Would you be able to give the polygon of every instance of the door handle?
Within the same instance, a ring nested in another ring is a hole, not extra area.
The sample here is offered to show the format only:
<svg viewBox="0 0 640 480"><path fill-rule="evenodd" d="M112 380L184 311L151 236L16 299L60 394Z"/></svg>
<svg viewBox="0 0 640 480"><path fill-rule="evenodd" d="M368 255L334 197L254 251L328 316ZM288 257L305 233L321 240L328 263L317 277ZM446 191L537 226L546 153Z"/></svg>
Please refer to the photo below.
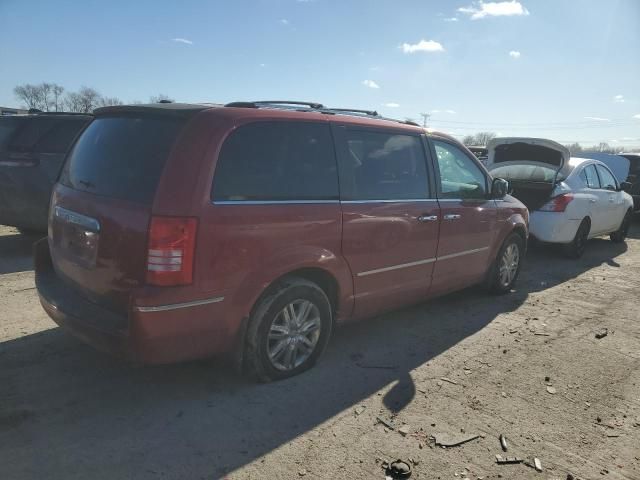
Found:
<svg viewBox="0 0 640 480"><path fill-rule="evenodd" d="M419 215L421 216L417 217L418 221L423 222L431 222L439 220L437 215Z"/></svg>
<svg viewBox="0 0 640 480"><path fill-rule="evenodd" d="M459 214L446 214L448 215L444 215L443 218L445 220L456 220L461 218L461 215Z"/></svg>

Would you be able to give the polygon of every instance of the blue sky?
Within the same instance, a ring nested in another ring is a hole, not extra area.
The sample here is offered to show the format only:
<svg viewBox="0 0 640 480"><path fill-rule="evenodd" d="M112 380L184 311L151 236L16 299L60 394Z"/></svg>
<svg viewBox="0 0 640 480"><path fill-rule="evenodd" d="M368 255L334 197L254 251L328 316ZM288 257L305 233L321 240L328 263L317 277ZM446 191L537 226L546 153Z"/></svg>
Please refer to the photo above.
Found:
<svg viewBox="0 0 640 480"><path fill-rule="evenodd" d="M315 100L329 106L375 109L386 116L419 119L422 112L431 113L430 126L459 136L487 129L503 135L543 136L565 142L575 141L640 147L640 2L636 0L528 0L484 3L470 0L232 0L132 1L0 0L0 106L18 106L11 89L19 83L57 82L72 91L85 84L124 101L145 100L161 92L181 101L226 102L236 100L275 99Z"/></svg>

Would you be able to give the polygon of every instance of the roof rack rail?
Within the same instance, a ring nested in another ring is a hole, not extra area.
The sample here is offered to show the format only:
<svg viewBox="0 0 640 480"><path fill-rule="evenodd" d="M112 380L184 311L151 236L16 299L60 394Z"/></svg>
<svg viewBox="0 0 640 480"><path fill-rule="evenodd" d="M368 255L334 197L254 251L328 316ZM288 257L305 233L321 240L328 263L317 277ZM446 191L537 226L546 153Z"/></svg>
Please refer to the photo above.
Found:
<svg viewBox="0 0 640 480"><path fill-rule="evenodd" d="M365 114L365 115L378 117L380 116L378 112L374 110L350 109L352 108L325 108L324 110L333 112L346 113L350 113Z"/></svg>
<svg viewBox="0 0 640 480"><path fill-rule="evenodd" d="M380 120L384 120L419 127L421 126L415 122L408 120L400 120L381 116L377 111L371 110L344 108L331 108L315 102L290 101L280 100L270 100L268 101L255 101L251 102L241 101L228 103L224 105L225 107L248 108L257 108L270 106L287 108L288 106L293 107L303 106L309 109L298 109L301 111L308 111L310 110L329 115L342 114L358 116L365 116L374 118Z"/></svg>
<svg viewBox="0 0 640 480"><path fill-rule="evenodd" d="M288 105L297 106L305 106L312 109L323 109L324 107L322 104L315 102L289 101L283 100L266 100L268 101L239 102L232 102L225 105L227 107L250 108L258 108L261 106L280 105L284 106Z"/></svg>

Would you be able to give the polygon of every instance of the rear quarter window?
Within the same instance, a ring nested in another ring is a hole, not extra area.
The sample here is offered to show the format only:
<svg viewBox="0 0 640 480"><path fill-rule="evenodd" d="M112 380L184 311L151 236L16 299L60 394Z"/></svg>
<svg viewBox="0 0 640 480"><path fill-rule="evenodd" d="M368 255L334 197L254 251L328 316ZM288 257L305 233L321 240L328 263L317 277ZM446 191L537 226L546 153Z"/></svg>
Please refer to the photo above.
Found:
<svg viewBox="0 0 640 480"><path fill-rule="evenodd" d="M88 126L77 141L71 151L60 179L62 184L80 191L142 203L151 203L161 174L172 147L185 121L184 119L148 116L130 116L122 117L99 117Z"/></svg>
<svg viewBox="0 0 640 480"><path fill-rule="evenodd" d="M338 184L337 167L331 133L329 125L324 123L284 122L256 122L241 126L230 135L223 144L218 160L212 188L212 200L217 201L299 201L338 200Z"/></svg>

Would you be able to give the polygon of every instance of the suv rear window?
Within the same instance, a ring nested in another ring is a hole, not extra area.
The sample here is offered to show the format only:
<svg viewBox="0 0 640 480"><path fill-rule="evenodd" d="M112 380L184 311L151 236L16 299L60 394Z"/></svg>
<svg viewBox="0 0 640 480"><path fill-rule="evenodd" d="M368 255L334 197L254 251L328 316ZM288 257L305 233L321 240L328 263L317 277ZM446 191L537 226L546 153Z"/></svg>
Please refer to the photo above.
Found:
<svg viewBox="0 0 640 480"><path fill-rule="evenodd" d="M100 195L142 203L151 203L156 188L166 160L181 128L185 124L183 119L143 116L127 116L125 117L101 117L94 120L78 139L70 154L60 179L62 184L75 189Z"/></svg>
<svg viewBox="0 0 640 480"><path fill-rule="evenodd" d="M240 127L230 135L223 145L219 157L213 182L212 199L218 201L298 201L337 200L339 196L337 166L329 124L320 123L286 122L256 122Z"/></svg>
<svg viewBox="0 0 640 480"><path fill-rule="evenodd" d="M37 117L16 117L0 120L0 149L4 151L27 153L48 153L61 154L66 152L79 132L89 121L88 117L80 117L74 118L42 115Z"/></svg>

